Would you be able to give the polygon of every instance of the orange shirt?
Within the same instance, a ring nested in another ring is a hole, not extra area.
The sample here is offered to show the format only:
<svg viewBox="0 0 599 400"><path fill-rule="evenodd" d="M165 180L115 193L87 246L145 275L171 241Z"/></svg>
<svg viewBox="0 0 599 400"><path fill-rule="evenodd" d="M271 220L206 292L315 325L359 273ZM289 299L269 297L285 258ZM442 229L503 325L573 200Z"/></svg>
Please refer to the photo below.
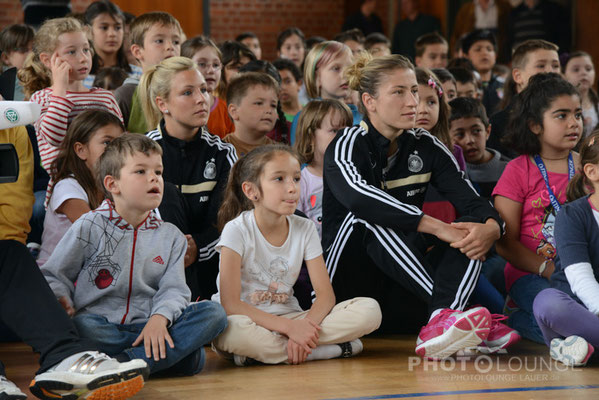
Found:
<svg viewBox="0 0 599 400"><path fill-rule="evenodd" d="M229 116L227 108L227 104L221 99L215 97L216 101L211 110L208 121L207 126L208 131L212 134L223 138L228 134L234 131L235 127L233 122Z"/></svg>

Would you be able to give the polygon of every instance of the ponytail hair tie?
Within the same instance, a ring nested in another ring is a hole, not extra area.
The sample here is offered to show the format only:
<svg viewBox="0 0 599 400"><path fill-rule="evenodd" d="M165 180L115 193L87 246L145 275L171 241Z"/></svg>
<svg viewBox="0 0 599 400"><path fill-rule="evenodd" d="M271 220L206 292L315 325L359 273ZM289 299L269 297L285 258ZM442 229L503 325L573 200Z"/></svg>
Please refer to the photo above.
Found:
<svg viewBox="0 0 599 400"><path fill-rule="evenodd" d="M430 87L437 91L439 98L442 98L443 95L443 91L440 85L438 85L434 78L431 76L429 76L428 82L427 82L429 87Z"/></svg>

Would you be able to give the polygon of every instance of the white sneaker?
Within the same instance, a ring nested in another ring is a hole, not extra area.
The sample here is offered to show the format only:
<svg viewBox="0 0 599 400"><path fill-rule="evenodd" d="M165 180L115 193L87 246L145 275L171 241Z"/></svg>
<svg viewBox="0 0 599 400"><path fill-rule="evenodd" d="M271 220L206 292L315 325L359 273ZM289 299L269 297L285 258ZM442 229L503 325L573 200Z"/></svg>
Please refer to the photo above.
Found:
<svg viewBox="0 0 599 400"><path fill-rule="evenodd" d="M569 366L584 366L594 351L593 346L587 342L584 338L573 335L564 339L554 338L550 344L550 355L554 360L559 361Z"/></svg>
<svg viewBox="0 0 599 400"><path fill-rule="evenodd" d="M40 399L53 400L58 399L73 400L77 399L100 400L122 400L130 398L142 388L149 373L149 369L145 361L137 359L122 363L102 353L95 351L88 351L72 355L53 367L35 377L30 386L30 391Z"/></svg>
<svg viewBox="0 0 599 400"><path fill-rule="evenodd" d="M4 376L0 374L0 399L5 400L23 400L28 397L22 392L20 390L14 383L10 381Z"/></svg>

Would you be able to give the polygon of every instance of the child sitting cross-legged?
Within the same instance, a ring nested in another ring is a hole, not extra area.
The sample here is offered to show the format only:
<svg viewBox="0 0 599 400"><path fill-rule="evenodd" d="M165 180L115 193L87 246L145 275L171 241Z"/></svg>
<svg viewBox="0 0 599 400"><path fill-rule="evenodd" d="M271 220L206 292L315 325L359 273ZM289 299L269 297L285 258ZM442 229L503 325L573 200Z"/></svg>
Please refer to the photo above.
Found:
<svg viewBox="0 0 599 400"><path fill-rule="evenodd" d="M226 316L222 307L214 302L206 301L190 304L190 291L186 284L183 264L187 242L183 234L172 224L161 221L153 211L161 203L164 185L162 175L162 150L156 142L142 135L125 134L109 144L97 165L97 175L108 198L95 210L85 214L71 226L42 270L52 290L68 313L74 316L73 320L81 336L94 342L100 350L122 361L139 358L147 362L151 374L167 369L172 373L191 375L198 373L203 367L205 354L202 346L216 337L226 327Z"/></svg>

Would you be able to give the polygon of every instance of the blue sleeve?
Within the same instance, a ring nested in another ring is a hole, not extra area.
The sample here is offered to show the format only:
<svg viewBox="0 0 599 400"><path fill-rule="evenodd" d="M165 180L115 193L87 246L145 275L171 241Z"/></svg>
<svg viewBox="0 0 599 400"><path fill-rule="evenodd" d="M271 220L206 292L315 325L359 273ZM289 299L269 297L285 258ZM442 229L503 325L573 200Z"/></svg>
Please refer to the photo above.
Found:
<svg viewBox="0 0 599 400"><path fill-rule="evenodd" d="M588 198L584 198L564 206L557 215L555 223L554 232L558 256L560 260L561 268L565 270L569 266L578 263L592 263L589 252L591 244L588 236L586 232L589 223L595 223L592 213L588 216L583 207Z"/></svg>
<svg viewBox="0 0 599 400"><path fill-rule="evenodd" d="M290 147L291 146L293 146L295 142L295 135L299 118L299 117L301 113L301 109L295 116L292 123L290 131L289 140Z"/></svg>

